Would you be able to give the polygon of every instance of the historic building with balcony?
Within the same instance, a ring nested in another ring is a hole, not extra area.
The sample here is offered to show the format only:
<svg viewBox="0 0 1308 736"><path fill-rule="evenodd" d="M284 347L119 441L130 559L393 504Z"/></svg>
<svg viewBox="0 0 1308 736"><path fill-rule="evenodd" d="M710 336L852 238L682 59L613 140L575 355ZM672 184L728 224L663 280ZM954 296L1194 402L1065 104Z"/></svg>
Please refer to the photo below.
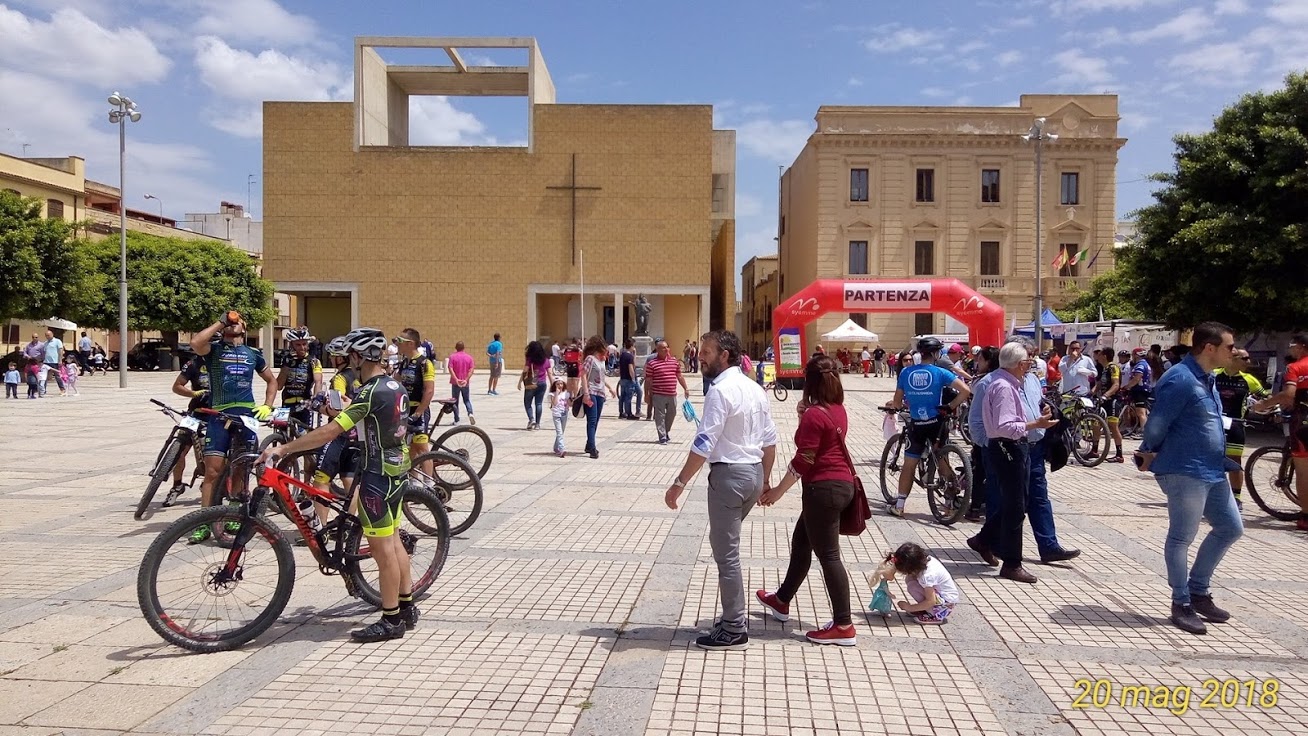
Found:
<svg viewBox="0 0 1308 736"><path fill-rule="evenodd" d="M1118 151L1126 141L1118 136L1118 107L1116 95L1023 95L1016 107L941 107L823 106L817 111L815 131L781 181L778 290L781 301L818 279L956 277L1005 307L1011 318L1024 325L1032 320L1037 266L1042 269L1045 303L1055 309L1071 300L1093 277L1114 267L1115 179ZM831 312L807 326L809 343L849 318L880 335L882 344L896 349L907 345L912 335L964 331L942 314L851 314ZM1046 118L1045 131L1058 137L1042 144L1042 255L1036 263L1036 145L1024 139L1036 118Z"/></svg>
<svg viewBox="0 0 1308 736"><path fill-rule="evenodd" d="M741 273L741 321L740 336L747 354L756 357L761 356L772 343L772 324L773 310L778 304L778 255L753 257L743 265Z"/></svg>

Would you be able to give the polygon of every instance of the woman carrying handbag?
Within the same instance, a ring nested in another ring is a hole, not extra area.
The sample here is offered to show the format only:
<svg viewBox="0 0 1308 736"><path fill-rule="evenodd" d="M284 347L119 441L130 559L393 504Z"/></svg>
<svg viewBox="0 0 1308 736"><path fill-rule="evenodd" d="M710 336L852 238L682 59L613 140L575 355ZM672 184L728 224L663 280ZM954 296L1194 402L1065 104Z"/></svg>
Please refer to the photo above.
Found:
<svg viewBox="0 0 1308 736"><path fill-rule="evenodd" d="M856 645L856 631L852 624L849 577L841 559L839 537L842 531L842 514L862 523L871 513L864 495L858 509L858 485L844 443L848 419L843 403L843 391L837 361L825 355L816 355L806 365L803 398L799 403L800 421L795 436L796 452L780 484L773 488L767 480L759 504L766 507L776 503L797 480L802 483L802 511L793 533L789 566L784 581L774 594L760 589L755 595L777 621L788 621L790 603L809 572L812 556L817 555L833 610L833 621L820 629L806 633L806 638L815 644ZM857 533L846 520L846 532Z"/></svg>

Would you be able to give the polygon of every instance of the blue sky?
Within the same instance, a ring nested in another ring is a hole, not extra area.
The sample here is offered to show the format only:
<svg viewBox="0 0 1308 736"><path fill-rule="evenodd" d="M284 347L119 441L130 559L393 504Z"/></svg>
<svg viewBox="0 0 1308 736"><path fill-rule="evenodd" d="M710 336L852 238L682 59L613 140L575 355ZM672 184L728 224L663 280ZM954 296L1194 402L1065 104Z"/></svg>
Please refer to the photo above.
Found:
<svg viewBox="0 0 1308 736"><path fill-rule="evenodd" d="M1173 133L1206 129L1215 113L1246 91L1276 88L1287 71L1308 68L1308 0L980 0L973 3L804 0L737 2L417 2L318 0L0 0L0 151L16 155L85 157L90 177L117 182L116 133L105 117L107 93L118 88L138 101L144 120L129 127L129 206L154 209L142 194L157 194L169 216L215 210L219 200L246 201L248 173L261 178L259 101L266 99L351 99L352 38L357 35L536 36L563 102L626 103L713 103L718 125L738 130L737 265L774 247L777 166L790 163L813 128L813 115L821 104L1013 105L1023 93L1113 92L1120 95L1121 133L1129 139L1118 165L1118 211L1123 215L1150 201L1146 174L1170 168ZM431 144L516 143L525 139L525 106L516 100L424 99L414 111L413 136ZM258 183L254 184L253 211L262 216Z"/></svg>

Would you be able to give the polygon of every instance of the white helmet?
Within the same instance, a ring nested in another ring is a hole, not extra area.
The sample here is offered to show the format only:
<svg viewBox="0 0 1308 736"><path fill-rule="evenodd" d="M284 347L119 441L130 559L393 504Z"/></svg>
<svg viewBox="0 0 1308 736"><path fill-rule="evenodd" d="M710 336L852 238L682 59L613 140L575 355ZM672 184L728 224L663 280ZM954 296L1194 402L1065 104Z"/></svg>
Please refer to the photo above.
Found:
<svg viewBox="0 0 1308 736"><path fill-rule="evenodd" d="M364 359L373 362L380 362L387 346L387 342L383 332L373 328L360 328L350 332L344 338L346 352L359 352Z"/></svg>
<svg viewBox="0 0 1308 736"><path fill-rule="evenodd" d="M347 351L346 347L345 336L338 336L329 341L324 350L330 355L340 357L345 357Z"/></svg>
<svg viewBox="0 0 1308 736"><path fill-rule="evenodd" d="M289 342L308 341L310 337L307 329L301 328L294 328L287 330L284 334L284 339Z"/></svg>

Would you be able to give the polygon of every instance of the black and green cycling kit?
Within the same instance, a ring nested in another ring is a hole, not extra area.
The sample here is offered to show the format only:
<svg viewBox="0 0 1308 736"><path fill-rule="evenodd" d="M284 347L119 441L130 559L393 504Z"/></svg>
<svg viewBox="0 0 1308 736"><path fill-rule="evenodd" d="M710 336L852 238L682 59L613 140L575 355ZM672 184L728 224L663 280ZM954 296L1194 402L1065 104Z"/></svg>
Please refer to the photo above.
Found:
<svg viewBox="0 0 1308 736"><path fill-rule="evenodd" d="M315 378L321 375L322 369L319 361L307 355L302 357L292 355L283 363L283 369L286 373L286 381L281 394L282 406L290 406L297 403L307 402L313 398L313 389L315 382Z"/></svg>
<svg viewBox="0 0 1308 736"><path fill-rule="evenodd" d="M391 377L381 374L364 383L355 399L334 421L346 430L360 428L364 447L358 459L359 491L359 516L365 535L380 537L393 535L399 525L399 505L410 464L408 447L405 441L408 406L408 396L403 387Z"/></svg>

